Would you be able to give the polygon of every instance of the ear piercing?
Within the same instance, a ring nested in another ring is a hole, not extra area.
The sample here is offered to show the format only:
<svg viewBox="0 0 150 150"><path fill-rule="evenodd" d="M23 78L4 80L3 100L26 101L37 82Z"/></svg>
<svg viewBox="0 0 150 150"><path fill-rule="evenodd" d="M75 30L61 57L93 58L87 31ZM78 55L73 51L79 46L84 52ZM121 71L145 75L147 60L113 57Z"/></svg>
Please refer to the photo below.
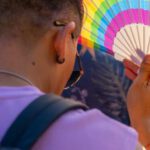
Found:
<svg viewBox="0 0 150 150"><path fill-rule="evenodd" d="M61 58L61 57L57 55L56 58L57 63L62 64L65 62L65 58Z"/></svg>

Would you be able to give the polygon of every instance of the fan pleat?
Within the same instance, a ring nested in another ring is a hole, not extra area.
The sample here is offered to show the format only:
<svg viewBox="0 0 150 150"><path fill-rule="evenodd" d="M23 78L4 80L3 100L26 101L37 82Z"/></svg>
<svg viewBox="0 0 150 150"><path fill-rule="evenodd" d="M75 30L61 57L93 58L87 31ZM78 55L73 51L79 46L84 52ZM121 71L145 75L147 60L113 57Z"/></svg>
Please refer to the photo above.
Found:
<svg viewBox="0 0 150 150"><path fill-rule="evenodd" d="M107 48L106 52L111 52L120 60L127 58L137 63L141 62L143 58L146 54L150 53L150 0L84 0L85 13L84 18L83 27L79 44L83 47L87 47L95 49L101 49L101 47ZM141 51L141 53L138 52Z"/></svg>

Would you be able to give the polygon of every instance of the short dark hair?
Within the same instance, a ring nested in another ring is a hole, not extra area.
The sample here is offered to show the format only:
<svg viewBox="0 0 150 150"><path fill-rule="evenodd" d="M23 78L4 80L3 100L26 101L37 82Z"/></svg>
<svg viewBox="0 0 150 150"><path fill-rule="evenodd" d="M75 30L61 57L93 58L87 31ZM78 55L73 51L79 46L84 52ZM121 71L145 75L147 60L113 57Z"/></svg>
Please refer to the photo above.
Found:
<svg viewBox="0 0 150 150"><path fill-rule="evenodd" d="M69 13L70 11L74 11L76 15L79 15L80 20L82 23L83 15L83 11L82 0L0 0L0 36L1 36L7 33L8 35L12 33L12 31L16 32L23 34L27 34L29 33L34 35L34 37L38 37L37 36L42 34L45 30L49 20L53 17L54 14L58 14L58 15L65 10L65 11L69 17ZM73 8L74 10L71 9Z"/></svg>

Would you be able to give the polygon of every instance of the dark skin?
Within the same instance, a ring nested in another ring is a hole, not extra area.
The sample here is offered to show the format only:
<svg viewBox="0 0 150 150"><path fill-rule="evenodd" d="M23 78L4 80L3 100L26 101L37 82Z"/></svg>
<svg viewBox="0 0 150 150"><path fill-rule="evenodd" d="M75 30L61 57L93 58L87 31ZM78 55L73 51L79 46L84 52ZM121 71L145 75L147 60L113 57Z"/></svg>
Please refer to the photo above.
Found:
<svg viewBox="0 0 150 150"><path fill-rule="evenodd" d="M13 72L17 73L27 78L37 87L42 91L46 93L52 92L59 95L61 94L72 72L75 60L77 49L77 38L79 34L81 26L80 27L79 15L75 14L69 17L65 16L64 18L63 13L59 17L57 13L54 17L55 19L50 21L50 27L48 31L38 40L36 44L30 48L23 45L20 39L16 37L17 38L12 38L4 37L0 38L0 49L4 49L0 56L0 68ZM28 84L22 80L13 77L8 75L0 74L0 86L24 86ZM58 21L57 20L65 22L65 26L61 26L59 27L54 25L54 21ZM65 62L63 64L59 64L56 58L59 55L59 59L65 59ZM74 38L72 38L72 33L74 33ZM75 24L78 22L78 25Z"/></svg>
<svg viewBox="0 0 150 150"><path fill-rule="evenodd" d="M77 49L77 37L81 28L79 16L74 13L74 15L67 18L66 19L66 15L59 16L57 13L53 18L56 18L50 21L50 27L48 31L42 36L39 39L34 46L30 47L30 48L23 44L21 40L17 37L13 38L6 36L0 38L0 48L2 51L0 57L0 68L17 73L27 78L38 88L42 91L46 93L52 92L60 96L72 72L75 60ZM21 79L8 75L0 74L0 86L24 86L29 85ZM146 121L148 116L143 116L137 113L137 116L131 115L138 110L134 110L130 109L135 104L142 106L141 109L145 110L145 105L140 103L135 103L135 99L129 95L128 102L129 111L133 123L135 122L134 126L141 134L145 134L144 130L139 130L135 126L140 123L136 121L138 117L145 118ZM58 21L57 20L61 21L65 21L65 26L58 27L53 25L54 21ZM57 55L61 59L65 59L65 62L63 64L59 64L56 58ZM138 78L137 81L144 82L143 78ZM140 140L145 144L150 141L145 141L145 139ZM75 33L75 38L72 38L72 33ZM137 92L133 90L131 90L131 95L133 91L133 93ZM146 103L149 100L145 98ZM141 123L141 129L144 128ZM142 94L145 94L144 90ZM134 89L138 91L139 89ZM138 101L140 102L140 98Z"/></svg>
<svg viewBox="0 0 150 150"><path fill-rule="evenodd" d="M127 98L127 104L130 117L132 125L138 132L139 134L139 139L142 144L147 147L147 149L148 150L150 150L150 145L148 148L147 146L150 144L150 55L147 55L144 59L144 60L140 67L130 61L126 60L124 61L124 65L126 69L125 71L127 76L134 81L133 82L133 83L129 90ZM137 74L138 69L140 69L139 73Z"/></svg>

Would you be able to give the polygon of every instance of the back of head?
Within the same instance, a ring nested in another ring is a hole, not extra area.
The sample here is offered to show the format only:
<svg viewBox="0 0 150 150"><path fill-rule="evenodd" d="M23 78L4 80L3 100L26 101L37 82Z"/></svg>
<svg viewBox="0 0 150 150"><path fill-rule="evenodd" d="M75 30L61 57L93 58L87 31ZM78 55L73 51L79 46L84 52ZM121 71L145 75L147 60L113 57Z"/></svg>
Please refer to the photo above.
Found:
<svg viewBox="0 0 150 150"><path fill-rule="evenodd" d="M0 0L0 37L5 36L20 37L24 39L36 40L39 37L44 33L45 33L50 26L51 22L54 18L54 17L59 16L62 14L67 18L71 17L71 15L74 11L74 15L78 15L81 24L82 16L82 10L83 12L82 5L82 1L80 0Z"/></svg>
<svg viewBox="0 0 150 150"><path fill-rule="evenodd" d="M77 37L79 36L81 28L83 13L82 0L0 0L0 48L1 52L0 61L0 68L4 68L6 70L11 70L26 77L37 87L41 90L45 92L61 93L69 78L71 74L74 64L74 60L76 55ZM11 84L9 79L5 76L2 85L24 85L24 82L19 83L13 78ZM58 65L58 58L66 62L62 65ZM65 76L61 75L65 72Z"/></svg>

